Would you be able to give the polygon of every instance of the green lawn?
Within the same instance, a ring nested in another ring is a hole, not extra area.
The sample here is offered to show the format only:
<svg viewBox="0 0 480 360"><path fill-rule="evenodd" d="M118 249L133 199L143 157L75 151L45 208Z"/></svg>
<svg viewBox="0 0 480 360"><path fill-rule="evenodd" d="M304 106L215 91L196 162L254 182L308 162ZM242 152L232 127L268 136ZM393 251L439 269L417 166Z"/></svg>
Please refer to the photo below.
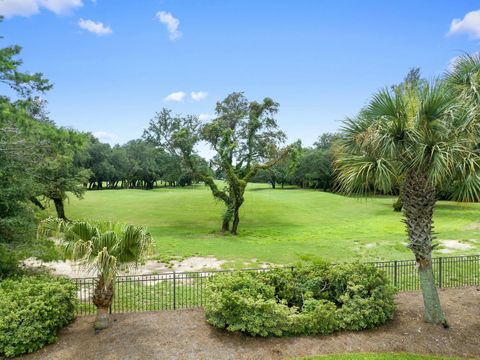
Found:
<svg viewBox="0 0 480 360"><path fill-rule="evenodd" d="M405 246L405 233L400 214L392 211L393 198L356 199L318 191L294 189L274 190L263 184L251 184L246 192L246 200L241 212L240 234L236 236L223 236L218 233L223 206L213 199L208 189L202 185L186 188L163 188L152 190L107 190L86 192L84 200L71 199L66 208L67 216L74 219L86 219L111 220L142 225L148 228L155 240L157 254L185 256L198 255L212 255L220 259L231 260L235 266L253 265L257 262L286 263L319 258L334 260L379 260L412 258L410 251ZM435 228L438 240L458 240L472 247L468 250L453 249L448 255L471 254L478 253L480 246L480 204L458 204L450 202L439 202L435 216Z"/></svg>
<svg viewBox="0 0 480 360"><path fill-rule="evenodd" d="M330 355L314 357L310 357L302 358L302 360L455 360L461 358L455 357L451 357L420 355L401 353L395 354L393 353L375 354L357 354L335 355Z"/></svg>

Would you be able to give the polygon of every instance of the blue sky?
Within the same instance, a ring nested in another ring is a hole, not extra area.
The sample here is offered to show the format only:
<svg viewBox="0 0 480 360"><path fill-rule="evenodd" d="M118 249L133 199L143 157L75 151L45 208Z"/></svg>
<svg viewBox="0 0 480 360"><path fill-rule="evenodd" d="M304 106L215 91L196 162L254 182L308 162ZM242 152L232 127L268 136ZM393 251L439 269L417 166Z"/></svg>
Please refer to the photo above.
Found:
<svg viewBox="0 0 480 360"><path fill-rule="evenodd" d="M267 95L280 103L279 123L292 141L299 138L308 146L323 132L336 130L345 116L354 115L375 91L383 86L400 82L409 68L419 66L427 77L439 76L456 55L477 50L480 36L480 2L459 0L389 1L376 0L350 1L168 0L0 0L0 14L6 15L0 34L4 35L3 45L18 44L23 47L24 70L41 71L55 86L46 96L51 116L58 124L98 134L104 141L121 143L139 137L151 117L164 106L178 113L213 115L214 103L233 91L244 91L248 99L259 100Z"/></svg>

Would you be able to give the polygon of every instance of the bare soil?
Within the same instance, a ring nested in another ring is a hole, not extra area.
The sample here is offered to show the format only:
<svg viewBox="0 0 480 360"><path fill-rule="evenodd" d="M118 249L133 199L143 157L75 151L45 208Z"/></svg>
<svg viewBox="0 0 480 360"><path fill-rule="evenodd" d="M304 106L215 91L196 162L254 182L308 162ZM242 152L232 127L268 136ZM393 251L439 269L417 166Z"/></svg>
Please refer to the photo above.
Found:
<svg viewBox="0 0 480 360"><path fill-rule="evenodd" d="M211 256L206 257L194 256L179 261L175 260L171 261L170 266L160 261L154 260L148 260L142 265L135 269L131 269L129 273L120 272L120 275L147 275L173 272L173 270L183 272L190 272L201 271L207 269L221 269L221 267L226 261L217 259ZM96 272L88 272L86 271L70 260L45 262L32 257L23 261L23 265L27 268L45 268L55 275L67 276L71 278L96 276Z"/></svg>
<svg viewBox="0 0 480 360"><path fill-rule="evenodd" d="M150 313L121 314L113 316L114 321L111 327L95 335L93 328L93 317L80 317L72 324L61 331L59 341L33 354L23 357L27 359L100 359L104 360L117 359L127 360L142 359L249 359L279 359L312 355L357 352L406 352L422 354L449 355L480 359L480 289L474 287L455 289L444 289L439 292L450 326L449 330L424 323L422 315L422 298L419 292L402 293L397 295L398 308L394 320L378 329L358 332L342 332L329 336L278 338L255 338L236 333L230 333L214 328L206 323L202 309L169 311Z"/></svg>

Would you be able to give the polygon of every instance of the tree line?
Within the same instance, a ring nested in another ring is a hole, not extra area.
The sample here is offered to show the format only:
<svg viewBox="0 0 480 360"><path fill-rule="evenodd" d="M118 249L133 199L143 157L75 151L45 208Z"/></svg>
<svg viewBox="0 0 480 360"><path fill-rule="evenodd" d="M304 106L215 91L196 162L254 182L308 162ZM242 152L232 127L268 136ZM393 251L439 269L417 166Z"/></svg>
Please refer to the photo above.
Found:
<svg viewBox="0 0 480 360"><path fill-rule="evenodd" d="M160 184L164 186L186 186L199 181L190 170L183 165L178 155L171 154L142 139L132 140L123 145L116 145L112 147L108 144L102 143L92 135L85 156L84 166L91 171L86 186L90 190L113 189L152 189ZM196 155L195 160L199 167L208 168L208 161Z"/></svg>

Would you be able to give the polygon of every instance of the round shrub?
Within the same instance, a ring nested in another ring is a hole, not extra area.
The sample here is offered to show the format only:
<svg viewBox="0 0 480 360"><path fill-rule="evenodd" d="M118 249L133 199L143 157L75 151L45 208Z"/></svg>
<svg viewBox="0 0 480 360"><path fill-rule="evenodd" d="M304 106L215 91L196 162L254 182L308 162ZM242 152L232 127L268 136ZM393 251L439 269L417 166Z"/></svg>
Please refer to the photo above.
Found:
<svg viewBox="0 0 480 360"><path fill-rule="evenodd" d="M207 286L207 302L205 308L207 320L211 325L231 331L239 331L255 336L313 335L330 333L340 330L361 330L381 325L392 318L395 309L393 288L389 284L383 273L372 265L358 264L333 265L326 263L316 265L302 266L290 269L276 269L260 273L249 271L222 274L211 278Z"/></svg>
<svg viewBox="0 0 480 360"><path fill-rule="evenodd" d="M11 278L0 282L0 357L5 356L9 357L35 351L48 344L57 340L57 331L72 321L75 315L75 308L77 303L76 290L74 284L66 279L44 275L38 276L25 276L17 278Z"/></svg>

